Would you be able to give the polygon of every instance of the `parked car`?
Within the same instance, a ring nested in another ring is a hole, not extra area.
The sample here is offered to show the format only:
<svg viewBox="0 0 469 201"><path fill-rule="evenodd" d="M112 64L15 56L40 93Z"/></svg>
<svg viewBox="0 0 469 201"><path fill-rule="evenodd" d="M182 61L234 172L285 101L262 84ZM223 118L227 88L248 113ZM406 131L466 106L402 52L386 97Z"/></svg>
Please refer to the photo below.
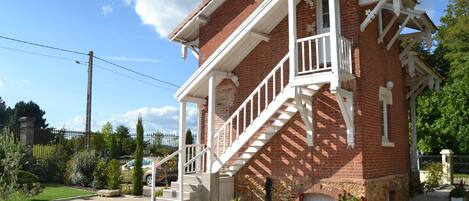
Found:
<svg viewBox="0 0 469 201"><path fill-rule="evenodd" d="M165 180L168 182L174 180L174 178L177 178L177 167L173 167L170 165L169 167L165 166L157 168L156 173L155 179L157 184L158 183L162 182ZM142 163L143 174L143 178L142 183L143 181L145 185L151 186L152 180L152 163L153 161L157 162L162 159L159 157L144 157ZM121 166L122 171L124 176L124 180L129 180L126 182L130 182L131 180L132 171L134 167L135 161L133 160L128 161L128 162Z"/></svg>

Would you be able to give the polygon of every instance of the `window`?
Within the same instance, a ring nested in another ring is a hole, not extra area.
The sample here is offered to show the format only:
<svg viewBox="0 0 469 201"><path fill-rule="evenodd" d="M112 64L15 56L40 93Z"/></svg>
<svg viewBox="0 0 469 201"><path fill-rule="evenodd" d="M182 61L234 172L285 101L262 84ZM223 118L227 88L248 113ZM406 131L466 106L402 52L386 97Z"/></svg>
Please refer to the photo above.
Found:
<svg viewBox="0 0 469 201"><path fill-rule="evenodd" d="M389 147L394 147L394 143L390 142L390 137L389 130L390 120L389 116L390 110L392 103L392 92L391 90L393 85L392 82L388 82L386 87L380 87L379 90L379 97L381 113L381 136L382 146Z"/></svg>
<svg viewBox="0 0 469 201"><path fill-rule="evenodd" d="M389 192L388 192L387 196L386 201L396 201L396 192L395 191L391 191Z"/></svg>
<svg viewBox="0 0 469 201"><path fill-rule="evenodd" d="M330 28L329 11L329 1L327 0L322 0L322 27L323 29L327 29Z"/></svg>

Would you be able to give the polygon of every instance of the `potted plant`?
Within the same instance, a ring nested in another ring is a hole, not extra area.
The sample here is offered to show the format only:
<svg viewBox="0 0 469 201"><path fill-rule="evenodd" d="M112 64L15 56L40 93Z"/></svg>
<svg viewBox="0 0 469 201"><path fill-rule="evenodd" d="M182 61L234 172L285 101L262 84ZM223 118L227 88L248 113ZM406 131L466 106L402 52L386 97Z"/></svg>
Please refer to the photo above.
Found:
<svg viewBox="0 0 469 201"><path fill-rule="evenodd" d="M466 192L464 187L465 185L465 183L461 180L459 184L455 186L457 187L451 191L449 195L451 201L464 201L464 199Z"/></svg>

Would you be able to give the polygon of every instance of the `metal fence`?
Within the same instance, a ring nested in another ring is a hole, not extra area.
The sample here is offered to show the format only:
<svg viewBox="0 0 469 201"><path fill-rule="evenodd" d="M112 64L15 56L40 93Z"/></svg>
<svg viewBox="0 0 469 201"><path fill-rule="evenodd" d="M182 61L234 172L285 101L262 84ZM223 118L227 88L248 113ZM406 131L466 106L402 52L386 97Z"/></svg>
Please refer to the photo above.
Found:
<svg viewBox="0 0 469 201"><path fill-rule="evenodd" d="M469 174L469 155L454 155L453 158L453 173L458 174Z"/></svg>
<svg viewBox="0 0 469 201"><path fill-rule="evenodd" d="M442 156L440 155L419 155L418 158L418 163L417 163L419 171L420 170L424 170L427 165L433 163L441 163L442 161Z"/></svg>
<svg viewBox="0 0 469 201"><path fill-rule="evenodd" d="M54 154L57 150L66 152L69 156L86 149L90 149L98 151L105 157L111 154L111 149L121 158L128 158L132 156L136 148L136 133L123 134L111 133L113 134L89 133L77 131L72 131L60 129L36 129L34 133L33 154L34 158L39 159L45 159ZM158 132L153 133L144 133L143 138L144 152L144 156L163 156L171 153L177 149L179 144L179 136L172 134L165 134ZM195 136L192 136L194 140L195 142Z"/></svg>

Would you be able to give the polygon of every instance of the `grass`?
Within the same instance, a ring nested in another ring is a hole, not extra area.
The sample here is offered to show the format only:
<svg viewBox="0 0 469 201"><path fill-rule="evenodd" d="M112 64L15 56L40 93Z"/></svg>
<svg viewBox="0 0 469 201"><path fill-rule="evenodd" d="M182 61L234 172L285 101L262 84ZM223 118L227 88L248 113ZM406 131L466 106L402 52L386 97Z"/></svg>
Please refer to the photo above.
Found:
<svg viewBox="0 0 469 201"><path fill-rule="evenodd" d="M454 174L453 177L456 178L469 178L469 174Z"/></svg>
<svg viewBox="0 0 469 201"><path fill-rule="evenodd" d="M29 199L29 201L48 201L58 199L68 198L80 196L91 195L95 193L71 187L70 187L58 185L46 184L44 189L42 193Z"/></svg>

